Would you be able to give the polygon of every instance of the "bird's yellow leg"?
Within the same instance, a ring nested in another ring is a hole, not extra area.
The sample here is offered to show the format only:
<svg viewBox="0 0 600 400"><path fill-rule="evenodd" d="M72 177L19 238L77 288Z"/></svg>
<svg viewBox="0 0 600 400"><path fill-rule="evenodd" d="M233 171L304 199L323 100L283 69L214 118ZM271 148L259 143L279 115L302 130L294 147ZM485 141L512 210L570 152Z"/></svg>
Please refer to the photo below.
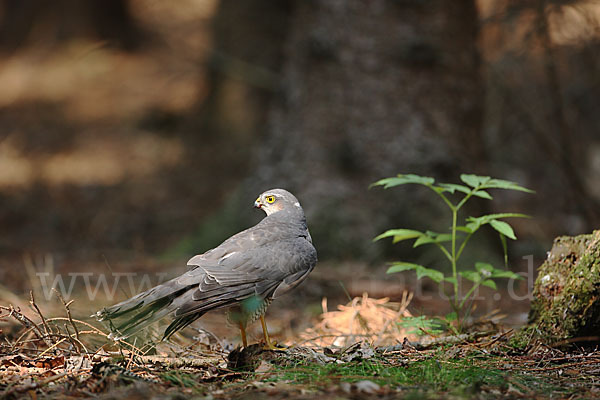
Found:
<svg viewBox="0 0 600 400"><path fill-rule="evenodd" d="M263 331L263 335L265 342L265 349L272 350L285 350L285 348L276 347L276 346L271 343L268 332L265 320L264 315L260 315L260 319Z"/></svg>
<svg viewBox="0 0 600 400"><path fill-rule="evenodd" d="M244 325L240 320L239 325L239 327L241 332L241 336L243 344L243 347L246 348L247 346L247 339Z"/></svg>

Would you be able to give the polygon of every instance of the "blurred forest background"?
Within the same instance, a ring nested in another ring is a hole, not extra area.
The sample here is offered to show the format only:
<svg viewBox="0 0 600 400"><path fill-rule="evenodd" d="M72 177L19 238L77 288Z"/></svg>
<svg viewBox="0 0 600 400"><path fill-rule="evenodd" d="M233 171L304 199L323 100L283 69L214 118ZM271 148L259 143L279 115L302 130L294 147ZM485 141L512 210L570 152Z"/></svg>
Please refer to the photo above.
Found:
<svg viewBox="0 0 600 400"><path fill-rule="evenodd" d="M600 225L600 2L584 0L181 0L174 2L151 0L56 0L48 3L31 0L1 0L0 9L0 282L15 291L28 290L23 268L52 268L63 272L128 262L129 270L164 269L165 262L185 268L185 259L216 245L230 235L257 222L263 215L251 209L255 197L267 188L282 187L294 192L303 204L321 261L355 262L385 272L384 261L405 258L408 247L370 242L376 234L394 227L447 229L435 199L416 186L390 190L368 189L369 183L400 172L427 175L453 183L463 171L517 181L538 194L492 193L498 201L473 203L472 216L492 211L524 212L535 219L514 221L519 240L508 249L518 264L524 254L543 258L555 235L587 233ZM494 234L492 244L480 243L481 252L501 252Z"/></svg>

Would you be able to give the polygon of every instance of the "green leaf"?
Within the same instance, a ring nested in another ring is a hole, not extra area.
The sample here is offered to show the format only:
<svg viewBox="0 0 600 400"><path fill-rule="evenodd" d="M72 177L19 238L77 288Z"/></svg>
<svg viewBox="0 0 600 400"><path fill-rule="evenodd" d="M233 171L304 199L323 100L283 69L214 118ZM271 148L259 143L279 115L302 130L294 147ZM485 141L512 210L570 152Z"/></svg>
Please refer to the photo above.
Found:
<svg viewBox="0 0 600 400"><path fill-rule="evenodd" d="M428 186L432 189L438 194L440 194L447 191L446 189L440 186L430 185L432 186Z"/></svg>
<svg viewBox="0 0 600 400"><path fill-rule="evenodd" d="M435 182L435 178L421 176L412 174L398 174L397 177L384 178L372 184L370 187L375 186L384 186L384 189L410 183L415 184L419 184L427 186L431 186Z"/></svg>
<svg viewBox="0 0 600 400"><path fill-rule="evenodd" d="M488 214L480 217L478 218L482 218L486 220L498 219L514 217L519 218L531 218L531 216L525 214L519 213L497 213L495 214Z"/></svg>
<svg viewBox="0 0 600 400"><path fill-rule="evenodd" d="M535 193L535 191L521 186L514 182L505 180L497 179L491 179L484 184L485 188L492 188L512 190L520 191L530 193Z"/></svg>
<svg viewBox="0 0 600 400"><path fill-rule="evenodd" d="M481 226L489 223L493 220L503 218L515 217L524 218L532 218L529 216L524 214L518 213L499 213L495 214L491 214L485 215L478 217L469 217L465 220L467 221L466 228L472 231L471 234L478 230Z"/></svg>
<svg viewBox="0 0 600 400"><path fill-rule="evenodd" d="M456 321L458 318L458 316L456 312L451 312L447 314L446 313L445 320L449 322Z"/></svg>
<svg viewBox="0 0 600 400"><path fill-rule="evenodd" d="M421 279L424 277L428 277L437 283L440 283L444 278L444 276L442 272L424 267L420 266L422 267L416 269L417 279Z"/></svg>
<svg viewBox="0 0 600 400"><path fill-rule="evenodd" d="M471 189L465 186L456 184L440 183L439 186L440 187L451 193L455 193L455 191L461 192L466 194L471 192Z"/></svg>
<svg viewBox="0 0 600 400"><path fill-rule="evenodd" d="M473 195L478 197L491 200L493 199L491 195L485 191L481 190L479 190L474 192L473 191Z"/></svg>
<svg viewBox="0 0 600 400"><path fill-rule="evenodd" d="M460 179L465 183L470 186L474 188L476 188L484 184L490 180L491 178L488 176L481 176L470 174L461 174Z"/></svg>
<svg viewBox="0 0 600 400"><path fill-rule="evenodd" d="M413 174L399 174L397 177L406 181L406 183L410 183L426 185L432 185L435 181L435 179L431 177L421 176Z"/></svg>
<svg viewBox="0 0 600 400"><path fill-rule="evenodd" d="M492 278L498 278L519 279L523 279L523 277L522 276L518 274L508 270L495 269L492 273Z"/></svg>
<svg viewBox="0 0 600 400"><path fill-rule="evenodd" d="M476 271L460 271L459 274L460 275L464 278L475 283L481 282L481 278L480 274Z"/></svg>
<svg viewBox="0 0 600 400"><path fill-rule="evenodd" d="M481 285L489 287L495 290L497 290L497 288L496 284L493 280L487 279L482 282Z"/></svg>
<svg viewBox="0 0 600 400"><path fill-rule="evenodd" d="M394 183L396 183L397 179L398 178L392 177L390 178L385 178L380 180L373 183L369 186L369 189L375 186L384 186L384 190L390 187L395 186Z"/></svg>
<svg viewBox="0 0 600 400"><path fill-rule="evenodd" d="M450 241L452 240L452 234L445 234L428 231L418 238L413 245L413 249L424 244L435 243L440 243Z"/></svg>
<svg viewBox="0 0 600 400"><path fill-rule="evenodd" d="M416 334L420 336L427 334L434 335L439 334L444 332L444 322L436 318L434 319L430 319L424 316L419 316L417 317L403 317L398 323L399 326L407 330L407 334Z"/></svg>
<svg viewBox="0 0 600 400"><path fill-rule="evenodd" d="M481 217L468 217L467 219L468 223L466 225L467 228L472 230L474 232L478 230L481 226L489 222L486 217L487 216L483 216Z"/></svg>
<svg viewBox="0 0 600 400"><path fill-rule="evenodd" d="M490 221L490 225L496 230L505 236L511 239L516 240L516 237L512 228L508 223L498 220L494 219Z"/></svg>
<svg viewBox="0 0 600 400"><path fill-rule="evenodd" d="M535 192L527 188L521 186L514 182L505 180L497 179L493 179L487 176L481 176L469 174L462 174L460 177L463 182L470 186L474 188L489 189L493 188L496 189L500 189L515 190L529 193L533 193Z"/></svg>
<svg viewBox="0 0 600 400"><path fill-rule="evenodd" d="M457 282L456 278L452 277L454 276L449 276L444 278L444 281L448 282L452 284L455 284Z"/></svg>
<svg viewBox="0 0 600 400"><path fill-rule="evenodd" d="M396 262L388 268L387 272L388 274L393 273L395 273L410 270L415 270L420 267L423 268L426 268L422 266L417 264L405 262Z"/></svg>
<svg viewBox="0 0 600 400"><path fill-rule="evenodd" d="M480 262L476 262L475 264L475 268L481 276L488 277L492 276L492 274L495 269L491 264L487 263Z"/></svg>
<svg viewBox="0 0 600 400"><path fill-rule="evenodd" d="M394 237L393 244L403 240L412 239L423 235L423 233L419 231L407 229L393 229L385 232L379 235L372 240L377 241L384 238L390 237Z"/></svg>
<svg viewBox="0 0 600 400"><path fill-rule="evenodd" d="M467 226L457 226L456 229L458 231L468 233L473 233L473 230Z"/></svg>
<svg viewBox="0 0 600 400"><path fill-rule="evenodd" d="M437 283L439 283L445 278L442 272L433 269L427 268L421 265L412 263L404 262L398 262L389 267L386 273L393 273L405 271L410 270L415 270L418 280L424 277L428 277L433 280Z"/></svg>
<svg viewBox="0 0 600 400"><path fill-rule="evenodd" d="M479 220L474 220L466 224L465 228L470 232L468 233L473 233L477 231L481 226L483 222Z"/></svg>

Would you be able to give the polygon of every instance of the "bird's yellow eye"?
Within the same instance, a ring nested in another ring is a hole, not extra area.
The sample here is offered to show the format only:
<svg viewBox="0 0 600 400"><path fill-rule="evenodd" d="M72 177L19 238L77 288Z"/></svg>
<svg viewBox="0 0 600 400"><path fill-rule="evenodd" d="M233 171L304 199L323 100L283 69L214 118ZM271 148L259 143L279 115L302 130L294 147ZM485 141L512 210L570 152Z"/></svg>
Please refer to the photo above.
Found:
<svg viewBox="0 0 600 400"><path fill-rule="evenodd" d="M268 202L267 203L271 204L275 202L275 196L270 195L272 196L268 196L264 199Z"/></svg>

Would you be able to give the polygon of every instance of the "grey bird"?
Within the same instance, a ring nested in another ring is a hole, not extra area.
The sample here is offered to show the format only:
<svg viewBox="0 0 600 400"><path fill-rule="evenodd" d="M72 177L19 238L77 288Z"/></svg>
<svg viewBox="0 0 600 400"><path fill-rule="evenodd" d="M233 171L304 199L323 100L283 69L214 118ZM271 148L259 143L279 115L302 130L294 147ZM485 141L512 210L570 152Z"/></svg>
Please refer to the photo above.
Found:
<svg viewBox="0 0 600 400"><path fill-rule="evenodd" d="M276 347L270 341L264 315L271 301L290 291L304 281L317 263L317 253L308 229L304 211L295 196L283 189L273 189L260 194L253 205L267 214L258 224L231 237L215 248L193 257L187 262L191 269L182 275L108 308L104 308L93 315L99 320L111 320L113 332L110 337L115 340L124 339L162 318L171 315L174 319L164 332L163 340L196 320L209 311L219 309L229 309L229 320L239 326L244 347L247 347L246 326L260 318L266 347L272 349Z"/></svg>

